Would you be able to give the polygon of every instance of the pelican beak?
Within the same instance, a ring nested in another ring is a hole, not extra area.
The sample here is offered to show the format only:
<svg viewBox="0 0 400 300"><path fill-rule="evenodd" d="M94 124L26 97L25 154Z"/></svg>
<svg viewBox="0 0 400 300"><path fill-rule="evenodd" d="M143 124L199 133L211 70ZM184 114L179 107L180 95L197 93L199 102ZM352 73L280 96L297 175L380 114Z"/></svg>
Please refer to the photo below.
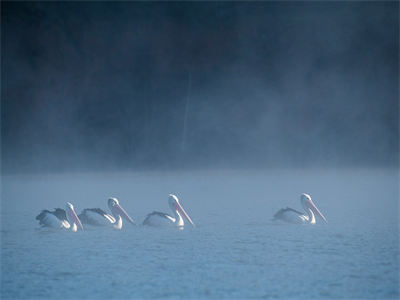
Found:
<svg viewBox="0 0 400 300"><path fill-rule="evenodd" d="M115 215L119 215L132 224L134 224L134 222L133 220L127 213L119 204L114 204L111 209L113 210L113 214Z"/></svg>
<svg viewBox="0 0 400 300"><path fill-rule="evenodd" d="M314 213L315 214L319 216L325 223L328 223L324 215L323 215L312 201L308 202L310 203L310 208Z"/></svg>
<svg viewBox="0 0 400 300"><path fill-rule="evenodd" d="M83 227L81 222L79 218L73 209L68 209L67 212L69 218L69 222L70 221L76 224L77 228L83 230Z"/></svg>
<svg viewBox="0 0 400 300"><path fill-rule="evenodd" d="M176 208L187 220L194 228L195 226L195 225L189 216L180 204L179 202L176 202Z"/></svg>

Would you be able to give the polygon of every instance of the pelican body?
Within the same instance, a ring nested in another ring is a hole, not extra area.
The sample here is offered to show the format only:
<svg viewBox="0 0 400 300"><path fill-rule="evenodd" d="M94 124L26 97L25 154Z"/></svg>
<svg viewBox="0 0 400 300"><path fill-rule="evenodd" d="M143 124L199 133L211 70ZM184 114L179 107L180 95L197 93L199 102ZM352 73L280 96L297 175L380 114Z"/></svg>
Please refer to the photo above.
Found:
<svg viewBox="0 0 400 300"><path fill-rule="evenodd" d="M43 227L47 227L57 229L71 229L74 233L79 229L83 230L83 227L81 221L74 211L74 207L71 203L67 202L65 210L57 207L54 211L44 210L36 217L36 220L39 220L39 224Z"/></svg>
<svg viewBox="0 0 400 300"><path fill-rule="evenodd" d="M290 223L299 224L315 224L316 220L315 215L322 219L326 224L327 222L325 217L319 210L313 202L310 195L303 193L300 198L300 201L305 213L296 210L288 207L284 209L280 209L274 216L274 220L279 220Z"/></svg>
<svg viewBox="0 0 400 300"><path fill-rule="evenodd" d="M122 207L119 203L118 198L108 198L108 206L112 214L112 216L99 208L94 208L84 209L79 216L83 223L86 224L96 226L104 226L113 225L117 229L122 229L122 218L123 218L132 224L134 224L133 220Z"/></svg>
<svg viewBox="0 0 400 300"><path fill-rule="evenodd" d="M162 212L155 211L147 215L147 216L143 222L143 226L144 225L159 227L175 227L184 228L184 221L183 216L193 227L195 226L193 222L181 205L177 196L172 194L170 194L168 198L168 202L169 206L173 213L173 216L167 214Z"/></svg>

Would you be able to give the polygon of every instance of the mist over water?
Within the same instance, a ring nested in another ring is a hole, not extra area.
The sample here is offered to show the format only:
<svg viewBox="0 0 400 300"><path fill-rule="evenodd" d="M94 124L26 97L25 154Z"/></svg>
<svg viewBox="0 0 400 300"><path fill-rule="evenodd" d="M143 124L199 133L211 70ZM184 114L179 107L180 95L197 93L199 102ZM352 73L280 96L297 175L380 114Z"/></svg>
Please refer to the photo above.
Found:
<svg viewBox="0 0 400 300"><path fill-rule="evenodd" d="M399 8L397 2L116 2L1 2L2 87L1 92L1 299L8 299L204 299L399 299L399 115L398 98ZM64 208L67 201L73 203L77 213L86 208L99 207L106 210L108 197L116 197L137 225L124 222L122 231L86 226L82 232L58 231L40 228L35 218L42 209ZM171 212L166 199L170 193L176 194L197 227L181 230L148 228L140 225L148 213L154 211ZM275 212L288 206L301 211L300 193L308 193L329 223L312 226L298 226L271 221Z"/></svg>
<svg viewBox="0 0 400 300"><path fill-rule="evenodd" d="M115 173L7 176L2 179L4 186L2 224L2 296L6 299L53 299L59 297L67 299L114 299L161 298L178 299L221 298L303 299L398 299L399 293L398 175L396 171L376 170L347 170L305 171L301 170L245 171L215 171ZM134 226L125 222L121 231L85 226L85 230L77 233L40 229L34 219L41 209L63 206L66 201L73 201L77 212L88 207L100 207L107 210L106 201L108 196L117 196L125 209L139 226ZM176 193L185 209L196 224L196 229L187 225L184 230L150 228L140 225L147 213L156 210L168 212L167 194ZM278 223L271 220L277 209L288 206L301 210L299 191L311 193L315 203L328 220L326 226L319 221L313 226Z"/></svg>
<svg viewBox="0 0 400 300"><path fill-rule="evenodd" d="M392 166L397 164L398 140L398 2L305 3L226 3L222 2L194 3L37 3L3 2L2 7L2 70L3 74L2 107L3 170L9 172L51 170L135 169L218 168L320 166Z"/></svg>

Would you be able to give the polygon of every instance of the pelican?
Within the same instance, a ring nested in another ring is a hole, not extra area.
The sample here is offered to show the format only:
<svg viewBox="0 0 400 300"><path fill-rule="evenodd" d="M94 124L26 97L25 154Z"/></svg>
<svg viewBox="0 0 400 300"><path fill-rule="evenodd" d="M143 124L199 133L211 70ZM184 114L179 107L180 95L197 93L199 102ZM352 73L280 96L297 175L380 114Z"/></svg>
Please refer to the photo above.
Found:
<svg viewBox="0 0 400 300"><path fill-rule="evenodd" d="M74 233L79 229L83 230L82 224L79 218L76 214L73 205L67 201L66 205L66 209L57 208L52 212L48 210L43 210L36 218L36 220L39 220L39 224L43 227L47 227L59 229L71 229Z"/></svg>
<svg viewBox="0 0 400 300"><path fill-rule="evenodd" d="M170 194L168 198L168 202L174 216L171 216L165 213L155 211L147 215L147 216L143 222L143 225L156 226L156 227L173 226L183 228L184 224L184 221L182 217L183 215L194 228L195 226L189 215L185 211L179 202L179 200L176 195Z"/></svg>
<svg viewBox="0 0 400 300"><path fill-rule="evenodd" d="M302 224L316 224L315 214L319 217L327 224L327 221L323 214L319 210L313 202L310 195L303 193L300 198L301 205L306 213L305 214L294 209L288 207L284 209L280 209L274 216L274 220L279 220L284 221L289 223Z"/></svg>
<svg viewBox="0 0 400 300"><path fill-rule="evenodd" d="M108 198L108 206L112 214L112 216L99 208L94 208L84 209L79 216L83 223L96 226L103 226L112 225L116 229L122 229L122 216L126 220L133 224L135 224L133 220L121 206L117 198Z"/></svg>

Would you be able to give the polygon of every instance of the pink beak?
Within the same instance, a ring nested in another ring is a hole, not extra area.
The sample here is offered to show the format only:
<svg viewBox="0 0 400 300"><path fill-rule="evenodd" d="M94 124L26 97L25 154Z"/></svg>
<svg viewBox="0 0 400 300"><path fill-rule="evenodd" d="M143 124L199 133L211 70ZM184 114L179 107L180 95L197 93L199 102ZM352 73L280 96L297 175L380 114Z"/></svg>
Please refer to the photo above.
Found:
<svg viewBox="0 0 400 300"><path fill-rule="evenodd" d="M325 217L319 210L311 200L310 201L310 209L318 216L326 223L328 223Z"/></svg>
<svg viewBox="0 0 400 300"><path fill-rule="evenodd" d="M81 222L79 218L76 214L74 210L70 209L68 209L67 214L68 212L69 220L70 221L76 224L77 228L81 229L82 231L83 229L83 227Z"/></svg>
<svg viewBox="0 0 400 300"><path fill-rule="evenodd" d="M112 206L113 214L115 215L119 215L128 221L132 224L134 224L134 222L133 220L122 207L118 204Z"/></svg>
<svg viewBox="0 0 400 300"><path fill-rule="evenodd" d="M176 208L187 220L194 228L195 226L195 225L189 216L180 204L179 202L176 202Z"/></svg>

